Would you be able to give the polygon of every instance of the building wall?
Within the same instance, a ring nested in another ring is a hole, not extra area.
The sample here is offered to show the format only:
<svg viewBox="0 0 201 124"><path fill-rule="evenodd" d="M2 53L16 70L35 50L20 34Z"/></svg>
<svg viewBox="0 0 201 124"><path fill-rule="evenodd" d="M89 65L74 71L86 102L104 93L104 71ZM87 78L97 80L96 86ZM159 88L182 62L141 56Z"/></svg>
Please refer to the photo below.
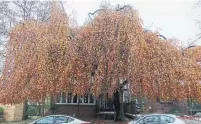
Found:
<svg viewBox="0 0 201 124"><path fill-rule="evenodd" d="M136 106L134 102L129 102L131 103L126 103L126 105L124 109L125 112L131 114L136 114L137 110L134 109L136 109L135 106Z"/></svg>
<svg viewBox="0 0 201 124"><path fill-rule="evenodd" d="M88 120L93 118L96 114L96 109L95 105L80 105L79 107L79 111L78 109L78 105L74 105L62 104L64 105L60 104L54 104L53 106L54 110L53 110L52 114L61 114L68 115L73 116L71 115L79 116L80 119L84 120Z"/></svg>
<svg viewBox="0 0 201 124"><path fill-rule="evenodd" d="M153 113L161 113L166 114L164 113L169 113L170 109L174 108L173 107L173 104L170 102L165 102L167 103L163 102L159 103L160 102L155 102L151 100L146 99L145 102L145 106L148 108L146 109L151 108L150 112Z"/></svg>
<svg viewBox="0 0 201 124"><path fill-rule="evenodd" d="M7 121L21 121L23 118L24 104L17 104L13 105L0 105L2 107L5 109L4 112L4 120Z"/></svg>
<svg viewBox="0 0 201 124"><path fill-rule="evenodd" d="M144 103L143 105L140 104L136 105L140 108L141 111L140 112L144 111L142 112L144 113L164 113L164 114L169 112L171 108L172 109L174 107L172 103L159 103L151 101L151 100L146 99L145 98ZM128 102L130 103L126 103L126 112L131 114L135 114L138 111L140 111L134 107L136 106L135 103L136 102ZM143 106L143 109L142 107Z"/></svg>
<svg viewBox="0 0 201 124"><path fill-rule="evenodd" d="M24 111L24 104L19 104L15 105L15 110L14 117L14 121L19 121L23 120L24 115L23 117Z"/></svg>

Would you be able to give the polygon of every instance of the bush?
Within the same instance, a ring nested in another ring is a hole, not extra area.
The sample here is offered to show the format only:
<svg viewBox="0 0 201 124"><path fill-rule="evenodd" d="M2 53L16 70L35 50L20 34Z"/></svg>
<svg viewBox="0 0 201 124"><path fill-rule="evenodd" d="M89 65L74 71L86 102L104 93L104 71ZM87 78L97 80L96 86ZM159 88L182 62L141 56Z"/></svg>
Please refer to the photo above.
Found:
<svg viewBox="0 0 201 124"><path fill-rule="evenodd" d="M4 108L0 107L0 114L2 114L4 110Z"/></svg>

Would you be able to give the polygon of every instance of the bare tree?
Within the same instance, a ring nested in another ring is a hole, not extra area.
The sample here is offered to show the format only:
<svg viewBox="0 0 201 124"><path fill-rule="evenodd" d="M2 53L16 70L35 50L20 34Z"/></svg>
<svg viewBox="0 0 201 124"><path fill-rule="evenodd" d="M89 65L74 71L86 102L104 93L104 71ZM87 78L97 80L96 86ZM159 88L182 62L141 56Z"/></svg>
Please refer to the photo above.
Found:
<svg viewBox="0 0 201 124"><path fill-rule="evenodd" d="M28 0L16 0L14 1L0 1L0 73L1 71L1 67L4 62L4 58L6 50L5 49L6 44L9 39L9 33L11 28L18 24L22 23L26 20L35 20L48 21L50 16L50 1Z"/></svg>
<svg viewBox="0 0 201 124"><path fill-rule="evenodd" d="M200 31L201 31L201 13L199 13L198 17L199 15L198 19L197 24ZM199 12L201 9L201 0L197 0L199 1L196 3L196 7L197 5ZM198 34L198 38L196 39L200 40L201 38L201 32L199 33Z"/></svg>

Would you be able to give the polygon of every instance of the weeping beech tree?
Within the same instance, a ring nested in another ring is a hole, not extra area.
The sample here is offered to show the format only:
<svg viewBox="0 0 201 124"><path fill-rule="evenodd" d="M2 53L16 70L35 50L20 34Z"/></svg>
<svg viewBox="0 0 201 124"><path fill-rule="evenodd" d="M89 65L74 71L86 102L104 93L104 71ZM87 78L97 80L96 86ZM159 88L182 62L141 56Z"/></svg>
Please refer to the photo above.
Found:
<svg viewBox="0 0 201 124"><path fill-rule="evenodd" d="M73 29L69 26L68 19L58 4L52 4L51 17L50 22L35 21L29 20L13 28L10 34L10 40L7 46L7 52L5 65L3 73L1 77L0 94L0 102L5 104L10 103L20 103L26 100L36 100L43 99L48 96L55 96L57 93L70 91L79 95L82 95L89 91L97 96L102 93L108 93L111 97L115 91L120 90L121 82L126 81L130 82L130 87L133 96L139 96L154 100L159 98L164 101L176 100L184 100L190 97L201 102L201 86L199 82L201 77L201 68L197 63L194 54L184 53L177 46L173 45L172 40L164 40L158 37L158 33L144 30L143 28L142 21L135 10L130 7L121 8L117 10L111 9L106 9L99 11L97 15L89 22L77 30L75 36L70 33ZM120 99L121 106L124 101ZM119 115L123 118L122 114Z"/></svg>
<svg viewBox="0 0 201 124"><path fill-rule="evenodd" d="M68 36L69 32L67 19L62 11L59 7L54 4L52 8L51 14L51 18L49 23L29 20L20 25L19 25L12 29L9 42L7 46L7 56L4 69L2 76L1 94L1 98L0 98L3 103L19 103L26 99L40 99L45 97L45 95L53 95L61 86L60 82L62 82L60 78L66 70L69 61L68 54ZM9 97L6 95L10 94Z"/></svg>

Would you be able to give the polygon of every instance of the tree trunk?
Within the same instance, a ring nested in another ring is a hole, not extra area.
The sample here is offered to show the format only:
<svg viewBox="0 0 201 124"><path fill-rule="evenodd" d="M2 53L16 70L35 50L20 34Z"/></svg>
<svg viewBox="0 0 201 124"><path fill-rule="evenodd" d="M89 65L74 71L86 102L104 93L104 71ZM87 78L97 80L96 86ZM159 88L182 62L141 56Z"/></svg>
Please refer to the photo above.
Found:
<svg viewBox="0 0 201 124"><path fill-rule="evenodd" d="M115 118L115 122L119 121L120 105L119 97L119 93L117 89L115 93L114 92L114 97L113 102L116 114Z"/></svg>
<svg viewBox="0 0 201 124"><path fill-rule="evenodd" d="M42 99L42 117L46 116L45 115L45 99Z"/></svg>
<svg viewBox="0 0 201 124"><path fill-rule="evenodd" d="M24 105L23 114L23 118L22 119L24 120L28 118L28 112L27 114L28 108L28 100L25 100Z"/></svg>
<svg viewBox="0 0 201 124"><path fill-rule="evenodd" d="M114 94L113 104L114 104L116 115L115 119L116 123L118 121L125 121L124 107L123 104L123 91L118 92L120 91L116 91Z"/></svg>
<svg viewBox="0 0 201 124"><path fill-rule="evenodd" d="M119 97L120 103L120 107L119 120L121 121L125 121L125 115L124 110L123 97L123 90L120 90L119 95L120 99Z"/></svg>

